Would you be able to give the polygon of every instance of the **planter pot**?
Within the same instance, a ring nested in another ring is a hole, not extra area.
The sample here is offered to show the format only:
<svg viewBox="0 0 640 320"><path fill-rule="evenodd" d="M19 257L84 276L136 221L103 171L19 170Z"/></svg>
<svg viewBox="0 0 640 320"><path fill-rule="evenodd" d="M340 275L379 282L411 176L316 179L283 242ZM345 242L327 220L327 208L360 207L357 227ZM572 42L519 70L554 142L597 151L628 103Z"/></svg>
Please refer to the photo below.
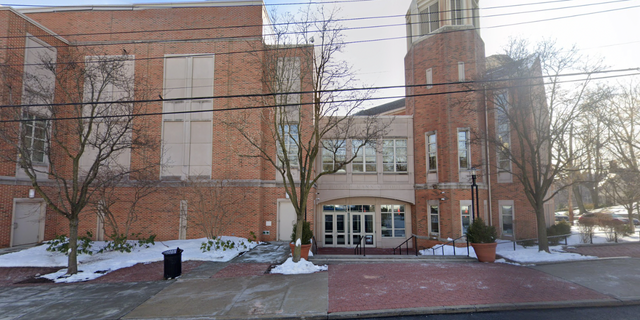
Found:
<svg viewBox="0 0 640 320"><path fill-rule="evenodd" d="M496 256L496 249L497 243L495 242L493 243L471 243L471 247L472 246L477 256L478 262L485 262L494 263Z"/></svg>
<svg viewBox="0 0 640 320"><path fill-rule="evenodd" d="M311 247L311 244L307 244L305 245L301 245L301 258L303 258L308 261L309 252ZM295 249L295 245L294 243L290 243L291 254L293 255L293 253ZM494 251L495 253L495 250Z"/></svg>

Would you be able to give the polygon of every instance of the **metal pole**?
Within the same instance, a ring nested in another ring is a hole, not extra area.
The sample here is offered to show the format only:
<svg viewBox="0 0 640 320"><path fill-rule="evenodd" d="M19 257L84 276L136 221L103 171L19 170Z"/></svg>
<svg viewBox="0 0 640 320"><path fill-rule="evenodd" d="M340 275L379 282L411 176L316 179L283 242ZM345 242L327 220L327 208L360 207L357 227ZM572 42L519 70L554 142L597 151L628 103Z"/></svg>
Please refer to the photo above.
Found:
<svg viewBox="0 0 640 320"><path fill-rule="evenodd" d="M475 181L476 177L475 174L472 174L472 178L471 193L472 209L471 207L472 213L471 218L472 216L472 221L475 220L476 210L475 212L475 208L474 189Z"/></svg>

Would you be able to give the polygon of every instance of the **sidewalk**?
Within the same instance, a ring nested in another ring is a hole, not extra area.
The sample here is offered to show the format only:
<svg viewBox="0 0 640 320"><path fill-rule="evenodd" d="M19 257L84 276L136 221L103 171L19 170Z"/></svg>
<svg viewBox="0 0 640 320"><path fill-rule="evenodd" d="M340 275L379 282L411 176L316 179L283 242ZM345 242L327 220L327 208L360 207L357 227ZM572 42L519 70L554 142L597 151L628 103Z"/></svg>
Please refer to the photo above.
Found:
<svg viewBox="0 0 640 320"><path fill-rule="evenodd" d="M102 283L8 285L0 286L0 318L13 319L73 318L78 319L188 319L206 318L229 319L268 318L310 318L325 319L500 310L586 306L612 306L628 304L640 304L640 279L635 272L640 258L625 258L570 262L527 267L504 264L486 264L474 262L450 262L422 260L383 262L350 262L330 264L329 271L305 275L288 275L266 274L271 265L285 259L288 254L288 247L275 243L260 248L262 255L248 254L226 263L202 262L184 262L188 266L179 280L136 282L125 279L124 274L149 274L162 271L162 265L145 265L137 272L123 272L118 277L106 275Z"/></svg>

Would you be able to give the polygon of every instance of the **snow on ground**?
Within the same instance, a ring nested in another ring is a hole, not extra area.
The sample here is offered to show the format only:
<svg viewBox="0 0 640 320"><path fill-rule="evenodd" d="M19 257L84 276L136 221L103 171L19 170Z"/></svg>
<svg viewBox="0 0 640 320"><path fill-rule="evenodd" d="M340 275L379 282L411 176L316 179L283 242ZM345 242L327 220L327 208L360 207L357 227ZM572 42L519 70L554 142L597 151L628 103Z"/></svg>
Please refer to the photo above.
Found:
<svg viewBox="0 0 640 320"><path fill-rule="evenodd" d="M91 280L118 269L129 267L139 263L147 263L164 260L163 251L179 248L182 250L182 261L194 260L203 261L216 261L223 262L231 260L242 252L250 250L257 245L256 241L249 243L245 238L223 236L222 241L232 240L235 244L235 248L224 250L213 250L203 253L200 248L203 242L207 241L207 238L184 240L158 241L148 248L142 247L135 247L130 254L114 251L103 253L95 253L91 255L83 254L78 256L78 274L63 278L68 269L62 269L55 273L47 274L42 277L59 282L74 282ZM68 257L60 252L49 252L45 249L49 246L45 244L24 250L0 256L0 267L63 267L67 265ZM96 252L107 244L103 241L94 241L91 249ZM240 243L244 243L246 248Z"/></svg>
<svg viewBox="0 0 640 320"><path fill-rule="evenodd" d="M550 247L551 253L544 252L539 252L537 246L529 247L524 247L520 245L516 245L515 251L511 241L499 240L496 251L498 255L517 263L526 263L528 264L546 262L553 262L596 259L596 257L582 255L563 251L564 240L561 240L560 245ZM427 249L419 251L421 255L444 255L453 255L453 246L447 245L445 246L434 246L435 250ZM573 226L571 236L567 238L567 246L583 244L581 237L579 227ZM593 238L593 244L609 243L603 230L596 229ZM640 242L638 232L632 235L618 239L618 242ZM467 246L455 248L455 255L467 255ZM469 257L476 258L473 248L469 245ZM504 259L498 259L496 262L509 263Z"/></svg>
<svg viewBox="0 0 640 320"><path fill-rule="evenodd" d="M298 263L294 263L290 256L282 265L275 266L271 271L271 273L284 274L290 275L291 274L305 274L328 270L328 267L325 265L321 266L315 265L302 257Z"/></svg>

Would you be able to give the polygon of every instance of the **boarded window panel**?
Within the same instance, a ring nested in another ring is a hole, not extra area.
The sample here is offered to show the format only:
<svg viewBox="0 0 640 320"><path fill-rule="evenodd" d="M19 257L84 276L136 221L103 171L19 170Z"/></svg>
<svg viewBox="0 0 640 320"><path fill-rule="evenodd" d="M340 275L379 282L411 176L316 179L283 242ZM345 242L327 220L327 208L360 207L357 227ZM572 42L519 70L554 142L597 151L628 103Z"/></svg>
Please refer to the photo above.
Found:
<svg viewBox="0 0 640 320"><path fill-rule="evenodd" d="M212 133L211 122L206 122L191 122L191 141L190 152L189 175L192 176L211 176L212 154Z"/></svg>
<svg viewBox="0 0 640 320"><path fill-rule="evenodd" d="M163 140L164 144L163 153L163 175L168 176L182 176L182 167L184 163L184 158L185 150L183 141L184 139L184 122L164 122L164 133Z"/></svg>

